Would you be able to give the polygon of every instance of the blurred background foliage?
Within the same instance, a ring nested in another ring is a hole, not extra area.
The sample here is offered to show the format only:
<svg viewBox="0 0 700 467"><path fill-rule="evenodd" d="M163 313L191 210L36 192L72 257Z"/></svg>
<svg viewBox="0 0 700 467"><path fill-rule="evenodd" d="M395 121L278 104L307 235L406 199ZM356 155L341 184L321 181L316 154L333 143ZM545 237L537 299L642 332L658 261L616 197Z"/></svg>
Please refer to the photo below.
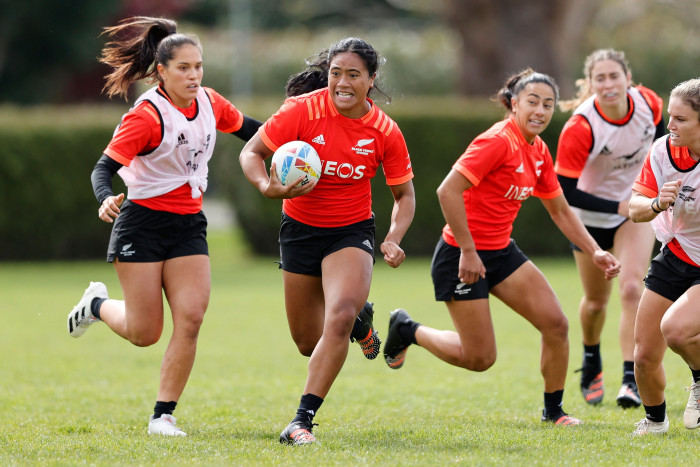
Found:
<svg viewBox="0 0 700 467"><path fill-rule="evenodd" d="M696 0L411 0L346 0L339 2L316 0L25 0L4 8L0 23L0 103L35 104L66 104L76 102L106 102L100 91L106 70L96 61L105 40L99 36L103 27L131 15L167 16L178 20L181 31L196 33L203 41L207 84L231 96L279 96L289 75L301 69L303 60L345 35L358 35L370 41L387 60L383 73L385 85L399 100L414 96L458 94L484 97L494 92L507 75L527 65L555 76L566 98L574 92L573 82L581 73L583 58L595 48L612 47L626 51L636 78L664 96L680 80L698 75L700 59L700 3Z"/></svg>
<svg viewBox="0 0 700 467"><path fill-rule="evenodd" d="M373 45L386 59L378 83L393 99L391 103L378 102L399 124L405 134L416 172L417 216L402 245L413 254L430 255L443 223L434 190L470 141L502 116L504 111L488 100L507 76L527 66L552 75L560 85L562 99L574 96L574 81L582 76L583 58L596 48L610 47L626 51L635 81L653 89L667 102L669 92L678 82L700 75L700 0L393 0L157 0L27 0L6 5L9 0L0 0L5 7L0 18L0 138L8 142L0 147L4 167L0 195L5 207L0 212L0 259L34 259L102 257L110 227L96 220L96 206L88 176L123 112L147 84L134 85L128 100L109 100L100 93L107 70L96 61L105 42L101 29L132 15L163 16L177 19L181 32L198 34L204 48L204 84L217 89L248 115L264 120L281 105L287 77L303 68L304 60L344 36L361 36ZM233 207L253 252L275 255L280 204L263 198L242 176L237 160L242 143L235 138L220 137L211 167L208 199L220 199ZM568 254L567 242L549 220L539 202L524 203L513 236L528 255ZM384 235L391 205L390 193L381 175L372 180L379 239ZM558 111L543 136L553 154L566 115Z"/></svg>

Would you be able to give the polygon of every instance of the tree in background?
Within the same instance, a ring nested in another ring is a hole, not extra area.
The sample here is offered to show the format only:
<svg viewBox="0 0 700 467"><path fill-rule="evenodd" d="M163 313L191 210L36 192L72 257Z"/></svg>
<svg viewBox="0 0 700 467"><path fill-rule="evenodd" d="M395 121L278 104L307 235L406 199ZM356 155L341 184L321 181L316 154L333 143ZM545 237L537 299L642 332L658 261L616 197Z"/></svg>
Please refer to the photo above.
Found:
<svg viewBox="0 0 700 467"><path fill-rule="evenodd" d="M458 90L462 95L492 95L505 77L528 66L554 77L565 95L571 93L570 74L572 52L579 53L587 30L600 5L600 0L447 0L443 13L446 21L462 38L460 53Z"/></svg>
<svg viewBox="0 0 700 467"><path fill-rule="evenodd" d="M318 41L339 34L368 35L389 60L386 69L392 80L391 87L406 95L436 94L491 95L506 76L529 65L556 77L564 97L573 95L573 81L580 76L580 64L589 51L606 46L624 50L632 63L640 81L662 94L681 80L696 76L700 52L700 0L438 0L345 0L339 3L322 0L35 0L15 2L0 15L0 103L62 103L106 100L100 93L106 71L96 60L103 42L99 38L103 27L131 15L167 16L188 23L189 30L199 30L207 44L208 84L225 89L242 66L247 67L254 93L277 95L290 73L297 72L303 58L318 50ZM238 9L248 6L250 13L246 26L252 38L242 46L233 36Z"/></svg>

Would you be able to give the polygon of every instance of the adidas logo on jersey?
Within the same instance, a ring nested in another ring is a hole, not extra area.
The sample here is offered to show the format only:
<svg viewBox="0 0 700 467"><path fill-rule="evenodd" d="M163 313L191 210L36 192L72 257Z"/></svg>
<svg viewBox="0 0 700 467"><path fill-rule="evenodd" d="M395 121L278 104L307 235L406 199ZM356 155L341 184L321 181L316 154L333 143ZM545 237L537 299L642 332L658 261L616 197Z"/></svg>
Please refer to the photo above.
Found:
<svg viewBox="0 0 700 467"><path fill-rule="evenodd" d="M325 145L325 142L323 134L322 134L312 139L312 142L317 144L324 145Z"/></svg>
<svg viewBox="0 0 700 467"><path fill-rule="evenodd" d="M185 136L184 133L182 133L178 136L178 140L177 145L179 146L184 144L188 144L188 141Z"/></svg>
<svg viewBox="0 0 700 467"><path fill-rule="evenodd" d="M521 163L518 168L516 168L515 172L518 173L524 173L524 165L525 164Z"/></svg>

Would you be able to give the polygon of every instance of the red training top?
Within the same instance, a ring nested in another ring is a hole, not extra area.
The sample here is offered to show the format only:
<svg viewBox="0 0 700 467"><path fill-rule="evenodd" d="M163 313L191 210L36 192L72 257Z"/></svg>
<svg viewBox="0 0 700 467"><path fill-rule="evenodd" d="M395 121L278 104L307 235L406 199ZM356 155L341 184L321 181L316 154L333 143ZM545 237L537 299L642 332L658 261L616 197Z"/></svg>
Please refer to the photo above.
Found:
<svg viewBox="0 0 700 467"><path fill-rule="evenodd" d="M403 135L394 121L368 99L371 106L367 114L357 119L347 118L340 114L333 103L327 87L304 95L288 98L279 110L260 129L261 138L267 147L274 151L287 142L299 140L309 143L318 152L322 165L322 173L319 181L311 192L303 196L283 200L283 212L299 222L318 227L340 227L371 218L371 180L381 163L388 185L399 185L413 179L411 162Z"/></svg>
<svg viewBox="0 0 700 467"><path fill-rule="evenodd" d="M555 174L551 155L544 141L537 135L532 145L527 142L518 127L515 118L511 117L496 124L475 139L452 167L468 179L474 185L463 193L469 229L477 250L499 250L509 245L512 226L523 201L532 195L546 199L551 199L563 194ZM445 225L442 238L450 245L459 247L449 226Z"/></svg>

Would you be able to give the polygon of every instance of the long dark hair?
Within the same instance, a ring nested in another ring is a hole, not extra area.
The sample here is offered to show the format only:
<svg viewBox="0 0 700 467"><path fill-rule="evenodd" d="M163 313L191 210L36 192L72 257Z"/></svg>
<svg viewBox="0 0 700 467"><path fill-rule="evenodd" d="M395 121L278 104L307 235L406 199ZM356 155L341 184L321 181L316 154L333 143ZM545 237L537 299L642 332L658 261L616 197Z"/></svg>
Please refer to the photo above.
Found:
<svg viewBox="0 0 700 467"><path fill-rule="evenodd" d="M166 66L173 57L175 49L185 44L191 44L201 49L201 45L195 36L176 33L177 23L169 19L138 16L125 19L119 22L117 26L105 27L102 35L106 34L111 40L105 44L99 61L113 68L112 72L105 76L106 80L103 91L109 98L121 95L126 99L129 87L134 82L144 78L148 78L148 82L153 83L161 80L157 72L157 64Z"/></svg>
<svg viewBox="0 0 700 467"><path fill-rule="evenodd" d="M384 61L370 44L360 38L348 37L335 43L328 49L323 50L305 61L306 68L302 71L289 77L285 90L287 97L297 96L328 86L328 76L330 64L333 58L340 53L349 52L357 54L364 62L370 76L375 76L380 66ZM375 91L381 94L390 103L392 98L378 87L375 79L375 84L369 91L368 95Z"/></svg>

